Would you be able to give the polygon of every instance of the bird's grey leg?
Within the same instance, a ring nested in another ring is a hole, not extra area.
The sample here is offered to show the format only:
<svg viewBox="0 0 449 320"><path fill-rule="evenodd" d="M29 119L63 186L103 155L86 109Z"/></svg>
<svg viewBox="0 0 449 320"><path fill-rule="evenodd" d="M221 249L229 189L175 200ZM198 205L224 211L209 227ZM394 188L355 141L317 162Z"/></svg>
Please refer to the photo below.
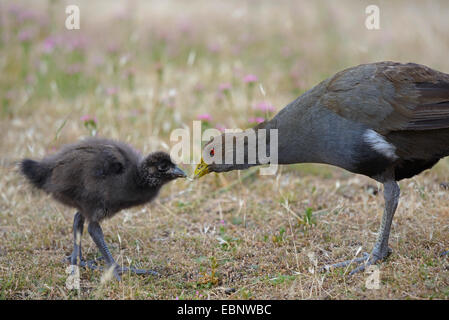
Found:
<svg viewBox="0 0 449 320"><path fill-rule="evenodd" d="M388 247L388 243L392 221L399 201L400 189L397 183L394 179L389 179L384 182L384 191L385 207L380 228L378 237L373 250L372 250L371 254L365 254L364 257L346 261L327 266L323 269L327 269L338 267L343 267L353 263L364 263L352 271L351 271L350 275L364 270L368 266L386 258L391 253L391 249Z"/></svg>
<svg viewBox="0 0 449 320"><path fill-rule="evenodd" d="M366 267L384 259L389 255L392 251L388 246L390 231L393 218L399 201L400 191L399 185L393 180L389 180L384 183L384 191L385 207L379 232L378 237L373 250L370 255L369 259L362 265L351 271L351 275L357 272L365 270Z"/></svg>
<svg viewBox="0 0 449 320"><path fill-rule="evenodd" d="M117 269L118 266L111 254L104 240L104 236L101 228L98 222L94 221L89 223L88 227L88 231L91 237L100 251L106 262L109 267L114 267L114 275L119 282L121 279Z"/></svg>
<svg viewBox="0 0 449 320"><path fill-rule="evenodd" d="M105 242L102 230L98 222L90 222L88 226L88 231L104 258L109 268L114 266L114 275L117 280L121 281L120 275L126 272L132 272L138 274L149 274L158 275L158 273L154 271L150 270L138 269L133 268L121 267L116 263L109 250Z"/></svg>
<svg viewBox="0 0 449 320"><path fill-rule="evenodd" d="M84 225L84 218L81 214L80 212L77 212L74 217L73 227L74 247L73 251L70 257L70 264L73 265L77 265L83 261L82 257L81 246L81 239L83 231Z"/></svg>
<svg viewBox="0 0 449 320"><path fill-rule="evenodd" d="M87 261L83 260L81 246L81 239L83 232L85 219L80 212L77 212L74 217L73 228L74 248L71 255L67 258L68 262L72 265L77 265L81 267L87 267L94 270L103 269L96 265L95 261Z"/></svg>

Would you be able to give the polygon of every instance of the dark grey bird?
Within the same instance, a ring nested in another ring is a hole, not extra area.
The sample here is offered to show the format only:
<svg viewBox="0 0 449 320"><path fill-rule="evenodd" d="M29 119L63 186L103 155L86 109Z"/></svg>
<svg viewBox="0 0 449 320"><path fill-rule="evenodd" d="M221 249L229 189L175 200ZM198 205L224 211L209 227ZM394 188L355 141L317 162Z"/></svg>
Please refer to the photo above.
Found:
<svg viewBox="0 0 449 320"><path fill-rule="evenodd" d="M20 164L20 171L32 185L50 194L58 201L66 205L77 209L74 219L73 227L74 247L70 260L71 265L89 266L95 270L96 266L83 260L81 250L81 236L83 232L84 222L88 221L88 231L108 266L114 268L114 275L119 281L121 273L128 271L140 274L157 274L153 271L119 267L112 256L105 242L100 224L103 219L112 217L121 210L149 202L155 198L163 185L175 179L186 176L184 172L173 163L169 155L163 152L154 152L145 157L125 143L99 138L89 138L80 142L63 146L59 151L39 161L27 159L22 160Z"/></svg>
<svg viewBox="0 0 449 320"><path fill-rule="evenodd" d="M390 254L391 250L388 245L391 223L398 204L400 190L397 181L412 177L431 167L444 157L449 155L449 75L415 63L381 62L361 65L344 70L325 80L293 101L280 111L274 118L259 125L252 129L257 133L262 129L276 129L278 134L278 164L307 163L322 163L341 167L351 172L371 177L384 185L385 208L377 240L371 254L366 254L361 258L332 265L333 267L346 266L351 262L362 263L352 273L363 270L366 266L384 259ZM194 172L198 178L209 172L220 172L243 169L263 163L258 157L252 164L248 160L249 140L244 141L243 151L236 150L236 144L231 144L231 151L234 155L239 152L244 153L244 161L239 164L236 161L225 163L224 155L230 151L224 149L227 133L209 141L203 150L203 158L208 154L211 160L218 150L221 157L216 156L220 161L210 160L207 164L203 159ZM267 132L267 138L260 144L270 151L271 135ZM235 135L231 139L244 139L249 131Z"/></svg>

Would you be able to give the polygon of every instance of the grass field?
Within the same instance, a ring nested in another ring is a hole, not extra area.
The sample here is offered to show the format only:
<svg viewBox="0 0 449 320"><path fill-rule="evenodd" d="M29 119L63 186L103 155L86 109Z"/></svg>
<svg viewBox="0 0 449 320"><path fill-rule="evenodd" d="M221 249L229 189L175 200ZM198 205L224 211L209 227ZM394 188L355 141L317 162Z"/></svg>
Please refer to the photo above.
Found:
<svg viewBox="0 0 449 320"><path fill-rule="evenodd" d="M122 276L123 281L101 282L101 272L82 269L80 291L66 288L67 265L61 260L72 251L72 225L74 210L61 206L44 194L32 189L15 169L15 161L24 157L39 158L64 144L95 134L128 142L144 153L156 150L171 150L170 132L175 128L192 127L192 121L203 118L203 128L249 128L261 118L270 117L299 95L334 73L357 64L386 60L421 63L449 74L449 3L444 1L80 1L0 1L0 299L449 299L449 258L438 255L449 248L449 191L439 185L449 180L449 159L443 159L433 168L412 179L401 181L402 196L394 219L390 241L393 253L380 267L380 288L371 290L366 283L369 274L361 273L348 278L348 268L321 274L318 270L323 265L354 257L360 251L372 251L383 208L382 192L373 180L331 166L306 164L281 167L276 176L260 176L256 170L210 175L196 181L178 180L166 186L157 200L148 205L124 211L102 224L106 241L118 263L157 270L162 277ZM65 6L77 3L81 14L80 30L66 30ZM367 30L365 8L373 2L380 7L380 30ZM98 257L99 253L86 231L83 237L84 254L89 260ZM190 175L195 165L180 164Z"/></svg>

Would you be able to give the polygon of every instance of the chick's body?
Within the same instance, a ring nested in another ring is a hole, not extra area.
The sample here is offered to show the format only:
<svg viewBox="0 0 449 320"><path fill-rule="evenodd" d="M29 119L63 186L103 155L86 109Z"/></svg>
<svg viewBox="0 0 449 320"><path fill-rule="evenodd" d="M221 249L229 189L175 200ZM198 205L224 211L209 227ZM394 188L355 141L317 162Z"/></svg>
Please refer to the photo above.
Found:
<svg viewBox="0 0 449 320"><path fill-rule="evenodd" d="M104 241L103 235L99 222L105 218L109 218L123 209L146 203L154 199L163 185L175 179L187 176L171 160L169 155L163 152L154 152L145 157L128 145L117 141L98 138L90 138L80 142L64 146L57 152L39 161L24 159L21 163L20 169L23 175L36 187L50 194L57 200L62 203L78 210L74 219L74 250L70 258L71 264L87 264L82 260L80 239L86 219L89 224L88 228L89 233L104 257L108 265L116 267L114 275L120 280L119 274L125 270L117 266ZM139 273L146 273L142 270L130 270Z"/></svg>
<svg viewBox="0 0 449 320"><path fill-rule="evenodd" d="M76 208L82 212L87 219L99 221L107 217L111 217L120 210L149 202L157 196L162 184L149 185L142 182L142 177L139 176L139 165L144 160L141 154L128 145L115 141L103 139L90 139L80 143L66 146L53 155L43 159L42 165L47 167L51 174L43 186L44 190L52 194L56 199L65 204Z"/></svg>

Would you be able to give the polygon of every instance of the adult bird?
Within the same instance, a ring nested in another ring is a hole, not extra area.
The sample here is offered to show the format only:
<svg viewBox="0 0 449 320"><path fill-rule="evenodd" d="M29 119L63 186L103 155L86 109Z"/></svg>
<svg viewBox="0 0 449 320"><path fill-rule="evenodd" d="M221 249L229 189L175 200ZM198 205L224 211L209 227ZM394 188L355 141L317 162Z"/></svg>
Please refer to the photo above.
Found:
<svg viewBox="0 0 449 320"><path fill-rule="evenodd" d="M363 270L367 266L384 259L390 254L391 250L388 245L391 224L397 207L400 191L397 181L414 176L436 164L441 158L449 155L449 75L415 63L404 64L389 61L361 65L344 70L325 80L293 101L280 111L274 118L259 125L253 129L257 133L261 129L277 129L278 137L278 164L307 163L322 163L341 167L351 172L368 176L383 184L385 207L377 240L371 253L361 258L331 265L335 267L345 266L352 262L361 263L352 273ZM262 163L258 157L252 165L248 160L248 140L242 151L246 159L241 163L211 160L207 164L203 159L195 171L195 176L200 177L209 172L220 172L243 169ZM203 148L203 154L212 156L219 149L222 156L230 150L223 150L227 133L213 139ZM267 132L267 137L262 144L269 151L270 136ZM238 140L245 136L247 132L232 135ZM231 144L231 153L238 153L236 146Z"/></svg>
<svg viewBox="0 0 449 320"><path fill-rule="evenodd" d="M20 171L32 185L50 194L58 201L66 205L77 209L74 219L73 228L74 248L69 260L72 265L88 266L93 269L98 268L93 264L83 260L81 249L81 236L83 232L85 219L87 220L89 233L115 277L120 281L120 274L126 271L142 274L157 274L150 270L145 270L119 267L112 256L105 242L100 223L104 218L110 218L123 209L146 203L154 199L163 185L175 179L186 176L184 172L173 163L169 155L163 152L154 152L145 157L128 145L117 141L99 138L89 138L80 142L66 145L54 154L46 157L40 161L25 159L20 162Z"/></svg>

